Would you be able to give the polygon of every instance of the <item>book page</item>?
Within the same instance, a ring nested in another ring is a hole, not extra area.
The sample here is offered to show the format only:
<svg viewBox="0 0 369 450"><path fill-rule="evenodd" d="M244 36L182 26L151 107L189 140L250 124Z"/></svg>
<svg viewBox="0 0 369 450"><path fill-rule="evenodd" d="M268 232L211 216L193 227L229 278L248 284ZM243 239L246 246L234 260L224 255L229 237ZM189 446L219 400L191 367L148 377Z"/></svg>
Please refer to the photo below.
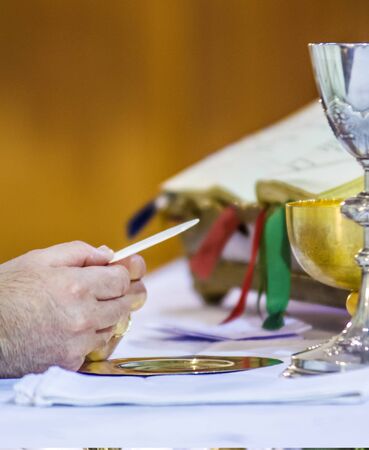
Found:
<svg viewBox="0 0 369 450"><path fill-rule="evenodd" d="M226 190L245 202L256 202L255 185L258 180L279 180L305 191L316 193L330 189L362 175L362 170L353 157L340 147L330 128L319 103L316 101L276 124L249 136L204 159L165 182L162 187L165 191L178 192L182 191L207 190L216 187Z"/></svg>

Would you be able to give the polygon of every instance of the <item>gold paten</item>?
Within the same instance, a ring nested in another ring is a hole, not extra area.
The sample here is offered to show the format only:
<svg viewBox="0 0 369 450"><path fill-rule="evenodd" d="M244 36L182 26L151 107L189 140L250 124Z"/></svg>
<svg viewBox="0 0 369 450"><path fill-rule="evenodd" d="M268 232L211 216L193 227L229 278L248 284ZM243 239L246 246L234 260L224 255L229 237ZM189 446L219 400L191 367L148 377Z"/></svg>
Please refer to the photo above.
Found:
<svg viewBox="0 0 369 450"><path fill-rule="evenodd" d="M96 362L85 362L79 371L86 374L105 375L114 375L145 376L178 374L206 374L249 370L279 364L283 361L276 359L251 356L240 357L218 356L202 356L166 357L132 358L118 359Z"/></svg>
<svg viewBox="0 0 369 450"><path fill-rule="evenodd" d="M359 268L355 261L354 257L363 246L363 236L362 229L359 225L343 216L340 211L341 200L326 200L321 199L294 202L286 204L286 213L288 233L291 246L299 262L305 271L313 278L329 286L357 291L360 285L361 273ZM351 313L355 308L356 294L349 298L349 308Z"/></svg>

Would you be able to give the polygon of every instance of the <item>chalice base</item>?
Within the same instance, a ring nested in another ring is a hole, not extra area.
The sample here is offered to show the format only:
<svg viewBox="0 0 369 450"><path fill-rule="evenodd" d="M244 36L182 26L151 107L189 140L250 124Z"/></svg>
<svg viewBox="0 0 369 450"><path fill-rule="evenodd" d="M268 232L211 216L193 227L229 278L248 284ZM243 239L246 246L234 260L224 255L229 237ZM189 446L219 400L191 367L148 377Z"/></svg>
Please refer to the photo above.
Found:
<svg viewBox="0 0 369 450"><path fill-rule="evenodd" d="M317 375L355 370L369 365L369 341L367 333L363 332L362 336L356 333L356 336L350 336L346 335L347 329L343 333L334 337L328 341L318 345L310 347L303 351L292 355L290 366L282 373L286 377L294 377L304 375Z"/></svg>

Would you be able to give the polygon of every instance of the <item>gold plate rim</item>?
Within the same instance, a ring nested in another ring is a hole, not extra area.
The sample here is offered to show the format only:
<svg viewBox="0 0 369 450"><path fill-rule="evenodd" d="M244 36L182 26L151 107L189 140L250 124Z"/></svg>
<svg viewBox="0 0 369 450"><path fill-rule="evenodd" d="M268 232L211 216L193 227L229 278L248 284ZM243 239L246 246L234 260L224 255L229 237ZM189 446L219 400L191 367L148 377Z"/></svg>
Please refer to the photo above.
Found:
<svg viewBox="0 0 369 450"><path fill-rule="evenodd" d="M207 374L226 373L250 370L280 364L281 360L274 358L254 356L248 356L200 355L186 355L188 356L170 357L163 357L159 356L151 357L120 358L96 362L85 362L78 372L91 375L118 376L152 376L175 375L190 375ZM156 363L159 365L161 361L164 361L163 367L171 363L176 363L187 360L194 360L194 370L185 369L159 370L152 371L148 370L140 370L136 368L122 367L123 364L132 364L136 363L138 367L148 362ZM206 363L206 361L213 362L218 361L228 363L222 367L210 368L203 367L199 368L196 362Z"/></svg>

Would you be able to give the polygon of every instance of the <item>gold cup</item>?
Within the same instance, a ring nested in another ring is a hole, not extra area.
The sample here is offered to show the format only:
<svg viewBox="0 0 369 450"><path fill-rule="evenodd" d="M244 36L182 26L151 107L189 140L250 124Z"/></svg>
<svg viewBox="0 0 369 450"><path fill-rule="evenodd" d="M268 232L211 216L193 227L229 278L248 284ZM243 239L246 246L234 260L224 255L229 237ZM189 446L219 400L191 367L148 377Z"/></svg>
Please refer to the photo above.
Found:
<svg viewBox="0 0 369 450"><path fill-rule="evenodd" d="M286 216L289 239L295 257L304 270L313 278L327 285L352 291L347 300L346 305L348 310L351 314L355 313L357 302L357 292L360 286L361 272L355 261L354 257L363 246L363 237L362 228L355 222L344 217L340 211L341 200L317 199L319 200L309 200L287 203L286 208Z"/></svg>

